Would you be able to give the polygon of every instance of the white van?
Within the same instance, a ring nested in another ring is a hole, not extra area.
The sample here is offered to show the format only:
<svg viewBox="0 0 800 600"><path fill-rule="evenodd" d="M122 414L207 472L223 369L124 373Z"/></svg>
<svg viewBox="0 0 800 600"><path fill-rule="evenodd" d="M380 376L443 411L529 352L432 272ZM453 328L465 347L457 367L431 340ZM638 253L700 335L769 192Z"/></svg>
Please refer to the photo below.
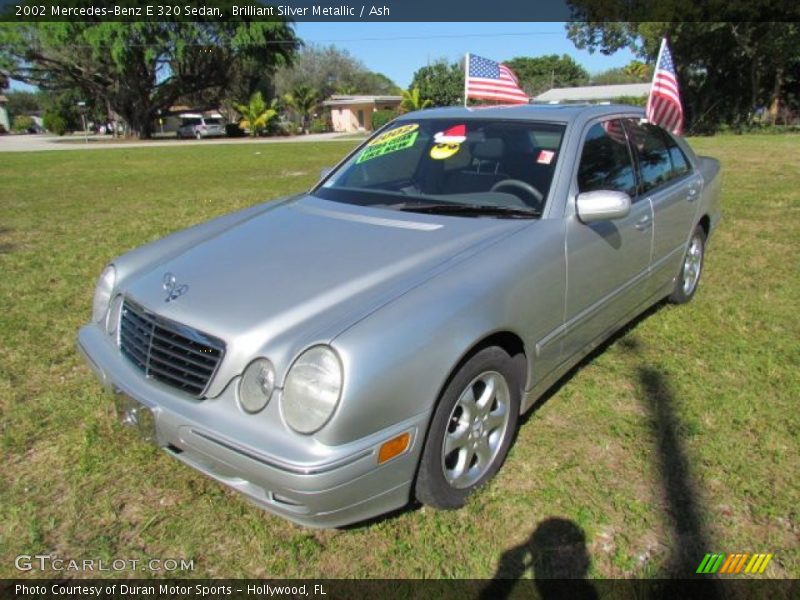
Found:
<svg viewBox="0 0 800 600"><path fill-rule="evenodd" d="M205 116L200 113L184 113L180 115L181 123L177 130L177 137L182 139L185 138L195 138L199 140L208 137L224 137L226 134L224 125L222 121L222 115L215 113L209 116Z"/></svg>

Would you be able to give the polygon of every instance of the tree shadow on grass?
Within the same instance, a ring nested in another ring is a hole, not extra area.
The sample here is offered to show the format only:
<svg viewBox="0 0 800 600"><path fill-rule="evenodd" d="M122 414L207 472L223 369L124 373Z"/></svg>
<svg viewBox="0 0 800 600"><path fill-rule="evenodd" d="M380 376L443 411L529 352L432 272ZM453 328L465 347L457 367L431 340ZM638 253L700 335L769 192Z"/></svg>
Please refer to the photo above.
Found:
<svg viewBox="0 0 800 600"><path fill-rule="evenodd" d="M655 446L653 459L659 472L671 535L671 554L658 576L675 581L665 585L664 596L674 596L690 590L692 596L699 594L704 598L713 599L723 597L715 579L706 577L703 581L694 581L689 589L680 580L696 577L696 571L705 553L713 551L713 542L704 524L697 483L691 472L690 462L683 444L680 433L682 425L676 411L676 393L667 375L652 365L637 364L636 375L642 391L641 402L646 411ZM637 359L642 346L635 337L628 337L620 343L622 350Z"/></svg>
<svg viewBox="0 0 800 600"><path fill-rule="evenodd" d="M613 344L618 343L623 353L634 360L636 378L640 387L640 401L646 412L654 446L653 459L659 474L670 532L671 555L655 576L663 580L648 596L665 598L682 597L700 597L710 600L725 597L719 581L706 575L698 579L696 571L705 553L714 551L713 542L705 526L697 483L692 474L690 462L681 437L682 424L677 412L677 397L668 375L654 366L641 361L641 343L629 333L642 321L663 308L664 302L649 309L603 343L550 388L526 415L525 421L550 399L582 368ZM541 523L527 542L506 552L501 559L494 580L484 591L482 598L507 597L517 582L513 580L523 576L527 569L532 568L540 596L544 598L563 596L566 592L571 597L597 597L596 591L589 586L570 592L560 580L545 583L551 576L573 579L586 576L580 565L589 565L583 533L577 525L563 519L547 519ZM571 525L579 534L574 536L573 550L583 547L584 554L577 553L562 562L565 570L559 571L553 564L568 555L563 551L552 551L554 546L542 539L564 540Z"/></svg>

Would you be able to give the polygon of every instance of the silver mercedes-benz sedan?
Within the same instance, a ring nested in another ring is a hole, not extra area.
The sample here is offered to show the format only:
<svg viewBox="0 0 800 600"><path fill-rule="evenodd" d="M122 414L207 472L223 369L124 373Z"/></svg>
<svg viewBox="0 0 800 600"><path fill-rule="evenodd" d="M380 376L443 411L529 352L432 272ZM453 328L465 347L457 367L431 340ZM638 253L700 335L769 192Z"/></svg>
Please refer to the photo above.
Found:
<svg viewBox="0 0 800 600"><path fill-rule="evenodd" d="M436 109L403 115L360 145L310 191L280 201L266 202L171 235L116 258L103 271L95 292L91 322L79 331L79 348L114 398L120 419L178 460L235 489L268 510L305 525L330 528L360 521L406 505L412 498L438 508L456 508L499 470L513 439L518 419L548 387L599 343L644 309L665 298L683 304L696 294L706 245L720 218L718 161L696 156L687 143L644 121L642 110L624 106L521 106L472 109Z"/></svg>

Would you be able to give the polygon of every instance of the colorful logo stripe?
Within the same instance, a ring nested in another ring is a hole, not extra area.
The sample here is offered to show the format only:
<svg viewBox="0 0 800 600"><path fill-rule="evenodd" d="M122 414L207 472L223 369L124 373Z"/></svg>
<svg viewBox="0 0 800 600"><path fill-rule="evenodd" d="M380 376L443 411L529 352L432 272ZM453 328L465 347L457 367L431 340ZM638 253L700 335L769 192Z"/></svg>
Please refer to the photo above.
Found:
<svg viewBox="0 0 800 600"><path fill-rule="evenodd" d="M703 559L697 569L696 573L707 574L737 574L741 573L750 574L763 574L767 566L774 555L771 553L767 554L759 553L754 554L744 553L708 553Z"/></svg>

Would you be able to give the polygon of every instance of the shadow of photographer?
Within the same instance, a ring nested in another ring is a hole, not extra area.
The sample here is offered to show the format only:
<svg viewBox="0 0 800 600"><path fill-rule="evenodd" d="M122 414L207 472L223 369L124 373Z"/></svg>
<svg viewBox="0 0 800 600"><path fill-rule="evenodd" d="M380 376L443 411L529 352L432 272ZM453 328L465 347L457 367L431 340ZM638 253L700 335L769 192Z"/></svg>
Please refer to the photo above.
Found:
<svg viewBox="0 0 800 600"><path fill-rule="evenodd" d="M586 580L591 564L584 531L574 522L566 518L552 517L540 522L527 541L503 553L493 580L481 591L480 598L484 600L499 598L508 598L521 579L530 571L540 598L545 600L565 597L592 600L599 598L595 588Z"/></svg>

